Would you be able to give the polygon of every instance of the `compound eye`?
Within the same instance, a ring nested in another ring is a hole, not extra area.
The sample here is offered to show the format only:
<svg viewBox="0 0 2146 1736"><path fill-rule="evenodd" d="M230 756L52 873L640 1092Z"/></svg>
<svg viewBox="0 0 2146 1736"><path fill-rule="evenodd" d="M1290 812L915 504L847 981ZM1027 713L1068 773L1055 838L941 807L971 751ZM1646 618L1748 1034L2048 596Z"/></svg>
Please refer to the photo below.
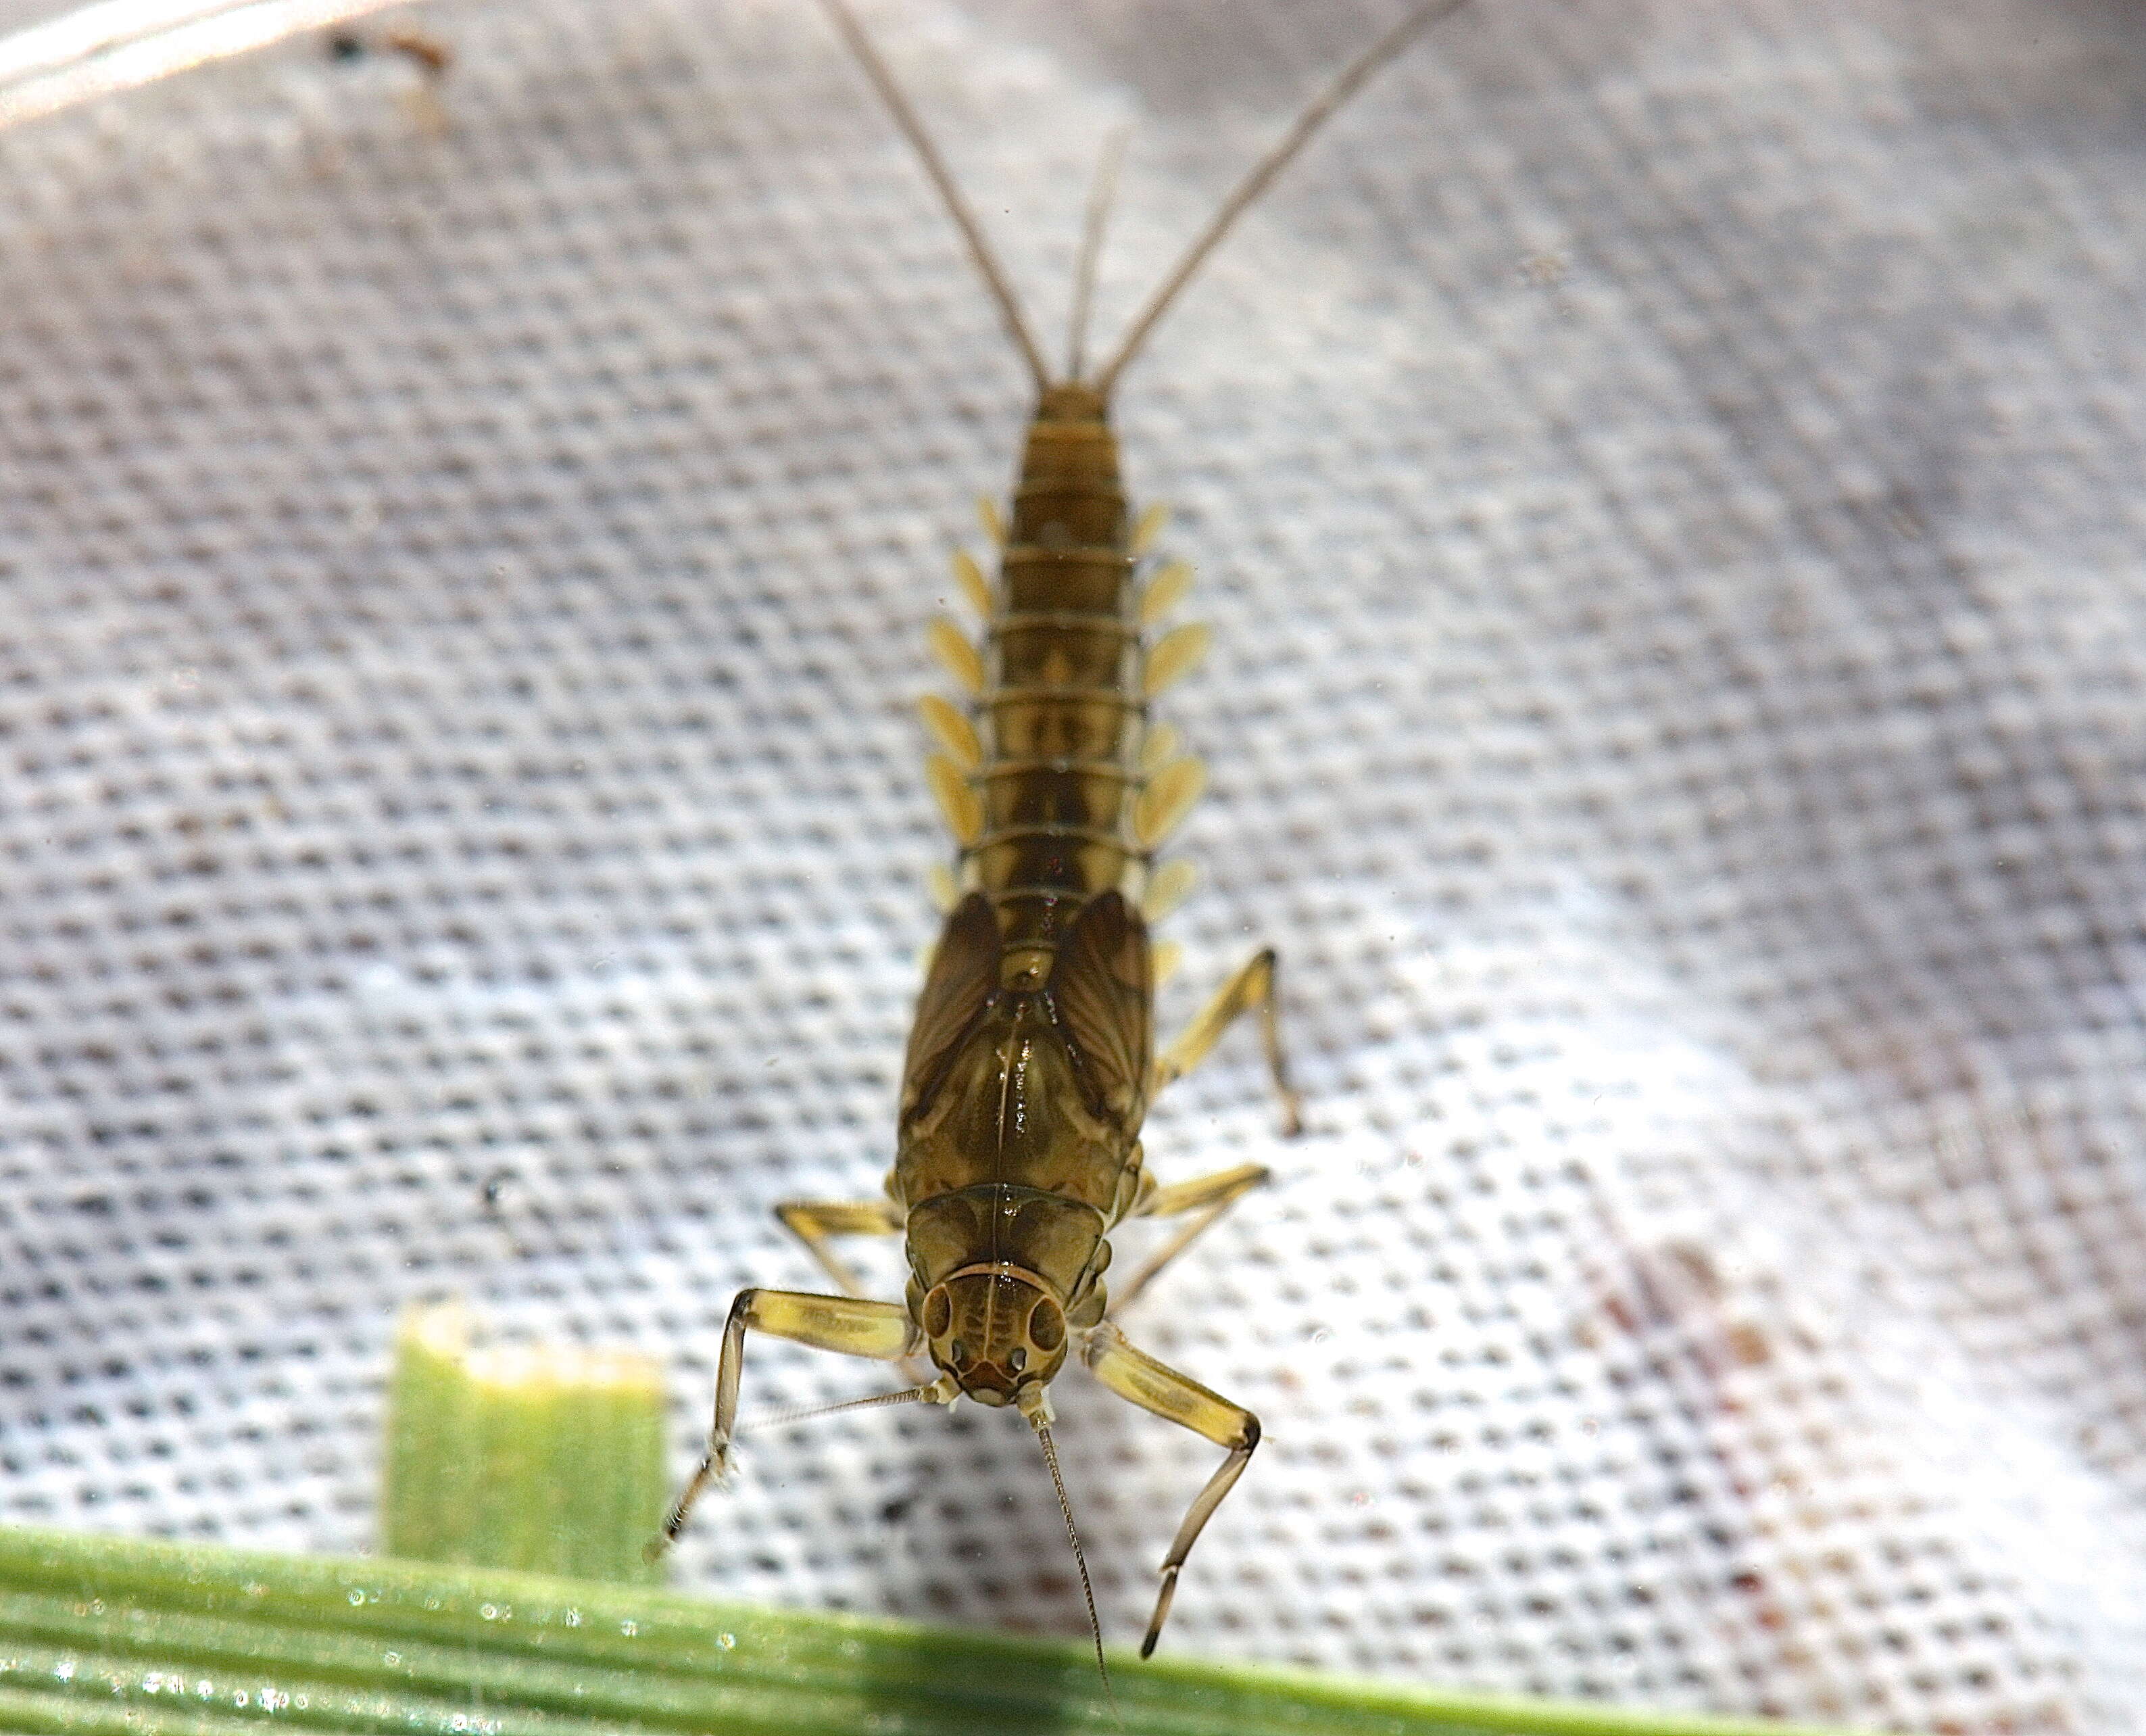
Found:
<svg viewBox="0 0 2146 1736"><path fill-rule="evenodd" d="M951 1328L951 1302L944 1285L934 1289L928 1295L924 1304L922 1324L926 1334L934 1340L942 1338Z"/></svg>
<svg viewBox="0 0 2146 1736"><path fill-rule="evenodd" d="M1047 1297L1039 1300L1032 1309L1027 1324L1027 1335L1030 1342L1041 1353L1047 1355L1059 1349L1065 1339L1065 1324L1062 1314L1055 1301Z"/></svg>

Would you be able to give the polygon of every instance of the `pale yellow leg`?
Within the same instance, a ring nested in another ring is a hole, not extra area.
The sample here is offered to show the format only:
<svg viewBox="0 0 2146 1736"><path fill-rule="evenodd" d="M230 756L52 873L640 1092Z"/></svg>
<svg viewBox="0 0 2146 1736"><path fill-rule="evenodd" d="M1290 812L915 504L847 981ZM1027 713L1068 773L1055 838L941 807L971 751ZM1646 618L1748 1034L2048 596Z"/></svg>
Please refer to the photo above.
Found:
<svg viewBox="0 0 2146 1736"><path fill-rule="evenodd" d="M883 1200L834 1202L790 1201L774 1208L778 1220L800 1240L838 1288L847 1296L861 1298L865 1293L855 1276L828 1245L831 1238L846 1235L881 1235L899 1234L905 1226L891 1202Z"/></svg>
<svg viewBox="0 0 2146 1736"><path fill-rule="evenodd" d="M1245 1165L1180 1184L1159 1188L1135 1209L1134 1215L1160 1217L1193 1214L1190 1220L1122 1285L1113 1284L1110 1314L1114 1317L1135 1300L1149 1282L1241 1196L1270 1179L1270 1171L1263 1165Z"/></svg>
<svg viewBox="0 0 2146 1736"><path fill-rule="evenodd" d="M1178 1576L1195 1541L1245 1469L1261 1436L1257 1417L1132 1346L1115 1325L1105 1321L1084 1334L1083 1355L1087 1366L1111 1389L1144 1409L1185 1427L1225 1449L1229 1454L1187 1509L1161 1569L1163 1584L1141 1648L1142 1658L1151 1655L1173 1600Z"/></svg>
<svg viewBox="0 0 2146 1736"><path fill-rule="evenodd" d="M726 1474L735 1428L746 1332L750 1328L818 1349L896 1362L921 1349L921 1342L902 1303L748 1288L736 1297L726 1323L720 1356L712 1421L707 1449L701 1464L671 1510L661 1534L648 1547L651 1559L676 1539L706 1484Z"/></svg>
<svg viewBox="0 0 2146 1736"><path fill-rule="evenodd" d="M1276 954L1270 947L1255 955L1225 983L1169 1048L1153 1064L1150 1091L1150 1097L1173 1080L1190 1072L1208 1054L1229 1025L1249 1010L1260 1015L1262 1040L1275 1086L1282 1105L1284 1135L1294 1136L1302 1130L1299 1098L1289 1085L1279 1032L1275 1004Z"/></svg>

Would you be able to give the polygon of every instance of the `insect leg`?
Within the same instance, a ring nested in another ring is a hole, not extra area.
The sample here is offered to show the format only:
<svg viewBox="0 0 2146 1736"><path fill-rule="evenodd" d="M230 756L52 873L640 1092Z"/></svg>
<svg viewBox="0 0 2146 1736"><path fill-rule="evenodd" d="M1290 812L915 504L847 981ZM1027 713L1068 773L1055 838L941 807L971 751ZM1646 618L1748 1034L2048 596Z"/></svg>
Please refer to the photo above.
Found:
<svg viewBox="0 0 2146 1736"><path fill-rule="evenodd" d="M1115 1325L1106 1321L1089 1330L1084 1336L1083 1355L1087 1366L1111 1389L1140 1408L1189 1429L1228 1450L1229 1454L1187 1509L1161 1569L1162 1587L1141 1648L1142 1658L1151 1655L1174 1598L1178 1576L1193 1544L1244 1470L1259 1442L1261 1429L1257 1417L1131 1345Z"/></svg>
<svg viewBox="0 0 2146 1736"><path fill-rule="evenodd" d="M1207 1055L1228 1026L1245 1011L1256 1010L1260 1016L1262 1040L1275 1086L1281 1102L1284 1135L1293 1136L1302 1129L1299 1099L1288 1083L1275 1009L1276 955L1270 947L1255 955L1225 983L1169 1048L1154 1061L1150 1083L1150 1098L1173 1080L1190 1072Z"/></svg>
<svg viewBox="0 0 2146 1736"><path fill-rule="evenodd" d="M779 1220L799 1239L839 1289L849 1297L863 1298L863 1290L846 1265L836 1255L828 1243L836 1236L900 1234L904 1222L888 1200L837 1202L789 1201L774 1208Z"/></svg>
<svg viewBox="0 0 2146 1736"><path fill-rule="evenodd" d="M730 1311L722 1340L710 1438L701 1463L671 1509L660 1535L650 1546L651 1556L676 1538L706 1484L726 1474L736 1421L746 1333L749 1327L818 1349L896 1362L921 1348L921 1341L902 1303L755 1289L740 1291Z"/></svg>
<svg viewBox="0 0 2146 1736"><path fill-rule="evenodd" d="M1157 1216L1195 1215L1121 1285L1113 1284L1110 1314L1114 1316L1134 1301L1150 1280L1247 1191L1266 1182L1270 1173L1264 1165L1245 1165L1174 1185L1159 1188L1134 1210L1133 1215Z"/></svg>

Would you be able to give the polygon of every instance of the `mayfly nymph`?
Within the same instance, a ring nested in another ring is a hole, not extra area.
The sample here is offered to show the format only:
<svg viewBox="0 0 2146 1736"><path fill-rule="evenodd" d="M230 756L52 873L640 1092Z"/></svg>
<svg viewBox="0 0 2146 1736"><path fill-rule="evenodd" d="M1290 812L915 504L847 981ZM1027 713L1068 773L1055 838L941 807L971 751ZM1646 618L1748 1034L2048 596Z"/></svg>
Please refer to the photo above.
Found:
<svg viewBox="0 0 2146 1736"><path fill-rule="evenodd" d="M985 622L981 646L942 617L930 640L966 703L928 696L921 709L936 746L925 774L958 847L942 890L950 910L920 995L901 1073L896 1156L879 1200L787 1203L776 1209L841 1294L744 1290L726 1319L707 1451L653 1548L677 1535L701 1491L728 1466L747 1332L891 1363L926 1357L936 1373L921 1384L829 1409L921 1401L1015 1407L1035 1429L1057 1491L1102 1659L1093 1599L1052 1440L1050 1382L1075 1357L1121 1398L1205 1437L1227 1455L1187 1509L1167 1553L1141 1655L1153 1651L1190 1549L1250 1460L1261 1432L1253 1414L1135 1347L1115 1320L1151 1279L1268 1173L1254 1164L1165 1186L1147 1170L1139 1136L1147 1105L1163 1086L1195 1067L1240 1015L1256 1014L1288 1130L1298 1124L1276 1030L1275 953L1260 951L1228 980L1173 1044L1155 1052L1151 1015L1157 964L1147 930L1190 890L1190 865L1156 856L1201 791L1204 770L1150 714L1155 696L1200 660L1207 636L1195 624L1149 636L1184 594L1190 567L1149 556L1161 515L1130 513L1107 413L1118 377L1232 223L1339 106L1413 37L1463 0L1439 0L1415 10L1346 67L1236 187L1136 316L1115 353L1091 373L1083 361L1084 332L1107 193L1100 185L1084 232L1066 369L1053 378L996 257L909 101L843 0L823 3L936 185L1032 377L1037 398L1008 515L985 510L1000 558L995 582L967 554L955 556L956 582ZM846 1235L903 1236L910 1281L901 1302L867 1298L831 1245ZM1113 1228L1131 1216L1180 1219L1178 1231L1112 1295L1105 1286Z"/></svg>

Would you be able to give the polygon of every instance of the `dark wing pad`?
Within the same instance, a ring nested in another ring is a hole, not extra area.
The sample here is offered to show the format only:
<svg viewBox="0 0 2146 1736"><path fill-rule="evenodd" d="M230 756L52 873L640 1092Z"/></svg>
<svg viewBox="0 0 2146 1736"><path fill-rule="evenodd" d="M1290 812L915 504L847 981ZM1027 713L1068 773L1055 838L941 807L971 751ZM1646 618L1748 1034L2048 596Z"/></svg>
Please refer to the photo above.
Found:
<svg viewBox="0 0 2146 1736"><path fill-rule="evenodd" d="M1152 1044L1152 977L1149 944L1144 922L1114 889L1095 896L1084 908L1060 946L1046 990L1056 1020L1070 1042L1095 1107L1135 1125L1143 1106Z"/></svg>
<svg viewBox="0 0 2146 1736"><path fill-rule="evenodd" d="M971 893L948 915L918 1001L904 1062L901 1112L906 1118L931 1095L962 1036L989 1000L998 984L1001 935L991 901L982 893Z"/></svg>

